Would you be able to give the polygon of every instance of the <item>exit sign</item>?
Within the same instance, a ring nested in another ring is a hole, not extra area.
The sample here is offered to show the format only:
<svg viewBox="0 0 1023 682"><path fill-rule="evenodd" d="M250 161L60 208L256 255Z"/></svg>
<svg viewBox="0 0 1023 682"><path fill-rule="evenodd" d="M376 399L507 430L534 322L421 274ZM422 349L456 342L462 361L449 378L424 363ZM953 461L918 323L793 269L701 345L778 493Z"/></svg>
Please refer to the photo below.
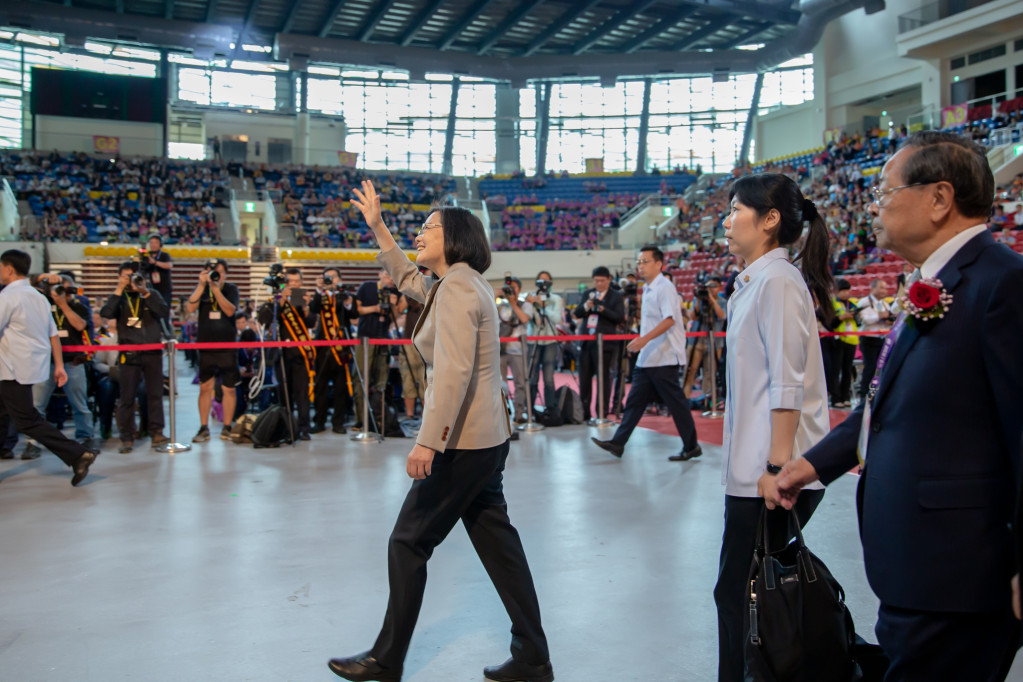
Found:
<svg viewBox="0 0 1023 682"><path fill-rule="evenodd" d="M675 210L670 207L664 207L663 210L663 215L666 217L670 217L674 215L674 211Z"/></svg>
<svg viewBox="0 0 1023 682"><path fill-rule="evenodd" d="M1018 156L1023 153L1023 144L1019 144L1014 146L1014 156Z"/></svg>
<svg viewBox="0 0 1023 682"><path fill-rule="evenodd" d="M245 202L244 207L245 212L246 212L250 213L255 212L255 206L254 202Z"/></svg>

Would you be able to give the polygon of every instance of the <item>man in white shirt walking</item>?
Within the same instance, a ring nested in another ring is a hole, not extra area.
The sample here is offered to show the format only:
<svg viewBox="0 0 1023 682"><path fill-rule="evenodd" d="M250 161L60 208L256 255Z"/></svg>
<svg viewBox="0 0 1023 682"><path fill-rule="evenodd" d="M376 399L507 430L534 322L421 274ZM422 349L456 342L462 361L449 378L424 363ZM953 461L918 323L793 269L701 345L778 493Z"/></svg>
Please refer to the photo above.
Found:
<svg viewBox="0 0 1023 682"><path fill-rule="evenodd" d="M50 359L52 355L54 380L61 388L67 381L57 329L46 298L29 284L27 278L31 264L31 257L23 251L9 250L0 255L0 282L5 286L0 295L0 424L10 419L18 431L46 446L73 470L72 485L76 486L84 480L98 452L68 438L46 421L33 406L32 385L48 380L50 373Z"/></svg>
<svg viewBox="0 0 1023 682"><path fill-rule="evenodd" d="M686 364L686 348L685 325L677 293L667 278L662 275L663 253L656 246L644 246L637 261L637 272L645 281L642 302L640 337L631 341L627 347L627 351L639 353L622 419L612 439L606 441L592 438L594 443L618 457L622 456L625 445L648 405L656 399L666 405L682 440L682 450L668 459L672 461L685 461L701 455L702 450L697 441L696 428L679 380L679 369Z"/></svg>
<svg viewBox="0 0 1023 682"><path fill-rule="evenodd" d="M857 303L857 315L863 332L889 332L895 316L886 300L888 289L886 282L880 278L872 280L870 294ZM875 373L879 355L885 339L882 335L860 337L860 348L864 359L860 379L859 394L861 403L866 397L870 383Z"/></svg>

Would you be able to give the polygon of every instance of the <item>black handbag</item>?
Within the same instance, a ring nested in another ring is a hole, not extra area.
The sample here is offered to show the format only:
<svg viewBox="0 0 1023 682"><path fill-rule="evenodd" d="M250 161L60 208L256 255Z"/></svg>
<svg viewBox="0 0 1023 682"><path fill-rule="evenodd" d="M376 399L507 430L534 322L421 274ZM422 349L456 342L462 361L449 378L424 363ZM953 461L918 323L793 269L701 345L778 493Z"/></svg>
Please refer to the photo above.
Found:
<svg viewBox="0 0 1023 682"><path fill-rule="evenodd" d="M747 590L748 608L744 617L746 682L860 682L864 677L854 657L855 633L852 618L844 602L844 591L821 560L805 546L795 511L788 513L788 532L795 538L784 547L771 548L766 507L761 516Z"/></svg>

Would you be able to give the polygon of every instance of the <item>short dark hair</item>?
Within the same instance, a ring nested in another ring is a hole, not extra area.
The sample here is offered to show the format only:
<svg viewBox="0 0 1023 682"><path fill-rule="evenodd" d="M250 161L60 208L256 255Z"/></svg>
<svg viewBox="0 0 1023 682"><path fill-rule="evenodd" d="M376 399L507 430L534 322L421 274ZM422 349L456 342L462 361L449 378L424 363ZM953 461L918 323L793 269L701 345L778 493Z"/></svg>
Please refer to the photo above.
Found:
<svg viewBox="0 0 1023 682"><path fill-rule="evenodd" d="M610 278L611 274L609 270L606 266L596 266L592 271L591 277L605 277Z"/></svg>
<svg viewBox="0 0 1023 682"><path fill-rule="evenodd" d="M302 273L300 269L296 267L292 267L284 270L284 275L289 276L297 275L301 276Z"/></svg>
<svg viewBox="0 0 1023 682"><path fill-rule="evenodd" d="M836 290L841 291L848 290L852 288L851 284L848 280L843 278L836 279Z"/></svg>
<svg viewBox="0 0 1023 682"><path fill-rule="evenodd" d="M118 275L119 275L126 270L137 271L138 264L133 261L123 261L118 267Z"/></svg>
<svg viewBox="0 0 1023 682"><path fill-rule="evenodd" d="M29 271L31 267L31 256L26 252L15 249L11 249L0 254L0 262L13 268L18 275L24 277L28 276Z"/></svg>
<svg viewBox="0 0 1023 682"><path fill-rule="evenodd" d="M712 284L716 284L720 286L722 284L722 280L720 277L716 276L712 276L707 279L707 283L708 285Z"/></svg>
<svg viewBox="0 0 1023 682"><path fill-rule="evenodd" d="M521 280L517 277L511 276L507 279L511 282L519 285L519 286L521 290L522 284Z"/></svg>
<svg viewBox="0 0 1023 682"><path fill-rule="evenodd" d="M444 234L444 255L448 266L461 262L482 274L491 266L491 249L482 222L470 210L460 207L441 207L433 211L439 214Z"/></svg>
<svg viewBox="0 0 1023 682"><path fill-rule="evenodd" d="M153 239L157 239L162 247L163 243L162 237L160 234L156 233L152 233L152 234L147 235L147 241Z"/></svg>
<svg viewBox="0 0 1023 682"><path fill-rule="evenodd" d="M536 279L540 279L542 275L547 275L548 278L553 279L553 278L550 272L546 270L542 270L537 273L536 278Z"/></svg>
<svg viewBox="0 0 1023 682"><path fill-rule="evenodd" d="M908 148L914 150L906 160L902 170L902 184L947 182L953 187L955 204L959 213L965 217L987 219L990 215L995 193L993 175L983 146L965 137L953 133L936 131L921 131L907 137L899 146L899 150Z"/></svg>
<svg viewBox="0 0 1023 682"><path fill-rule="evenodd" d="M663 263L664 259L664 254L656 245L647 245L643 246L640 250L640 254L645 252L650 254L654 261Z"/></svg>
<svg viewBox="0 0 1023 682"><path fill-rule="evenodd" d="M215 261L216 266L223 266L225 272L226 274L229 270L228 264L226 260L222 258L212 258L207 262Z"/></svg>
<svg viewBox="0 0 1023 682"><path fill-rule="evenodd" d="M325 275L329 272L335 272L339 278L343 276L338 266L329 266L324 268L321 274Z"/></svg>

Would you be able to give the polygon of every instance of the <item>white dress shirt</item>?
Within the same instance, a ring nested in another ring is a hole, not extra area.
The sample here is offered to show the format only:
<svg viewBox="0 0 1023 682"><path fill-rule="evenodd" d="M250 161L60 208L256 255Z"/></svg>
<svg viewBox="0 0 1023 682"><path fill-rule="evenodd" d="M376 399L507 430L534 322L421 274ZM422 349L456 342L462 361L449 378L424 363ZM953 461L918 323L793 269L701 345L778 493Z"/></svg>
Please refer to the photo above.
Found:
<svg viewBox="0 0 1023 682"><path fill-rule="evenodd" d="M939 273L958 251L968 242L988 229L985 223L961 231L938 248L924 261L920 268L920 273L924 279L936 278Z"/></svg>
<svg viewBox="0 0 1023 682"><path fill-rule="evenodd" d="M877 299L873 295L869 295L859 301L857 307L859 311L859 316L862 323L862 327L861 331L868 331L873 332L889 330L893 321L893 315L883 321L880 316L880 312L887 312L891 313L891 308L887 302L882 299ZM881 337L871 337L874 338L883 338Z"/></svg>
<svg viewBox="0 0 1023 682"><path fill-rule="evenodd" d="M650 341L640 352L637 359L637 367L682 366L686 365L686 345L685 322L682 316L680 300L674 287L667 278L660 274L651 282L644 285L642 298L640 336L648 334L663 321L670 318L674 320L674 324L664 333Z"/></svg>
<svg viewBox="0 0 1023 682"><path fill-rule="evenodd" d="M15 381L26 386L44 382L49 378L52 354L51 338L59 334L51 312L51 306L45 297L30 285L27 279L18 279L5 286L0 293L0 380Z"/></svg>
<svg viewBox="0 0 1023 682"><path fill-rule="evenodd" d="M825 374L812 297L798 269L790 263L785 249L779 247L756 260L740 273L735 282L735 290L728 303L727 351L726 375L728 388L724 424L724 456L722 481L726 486L726 495L757 498L757 483L769 460L772 427L771 411L777 409L800 410L792 456L799 457L828 433L830 426ZM818 482L807 488L820 489L824 486Z"/></svg>

